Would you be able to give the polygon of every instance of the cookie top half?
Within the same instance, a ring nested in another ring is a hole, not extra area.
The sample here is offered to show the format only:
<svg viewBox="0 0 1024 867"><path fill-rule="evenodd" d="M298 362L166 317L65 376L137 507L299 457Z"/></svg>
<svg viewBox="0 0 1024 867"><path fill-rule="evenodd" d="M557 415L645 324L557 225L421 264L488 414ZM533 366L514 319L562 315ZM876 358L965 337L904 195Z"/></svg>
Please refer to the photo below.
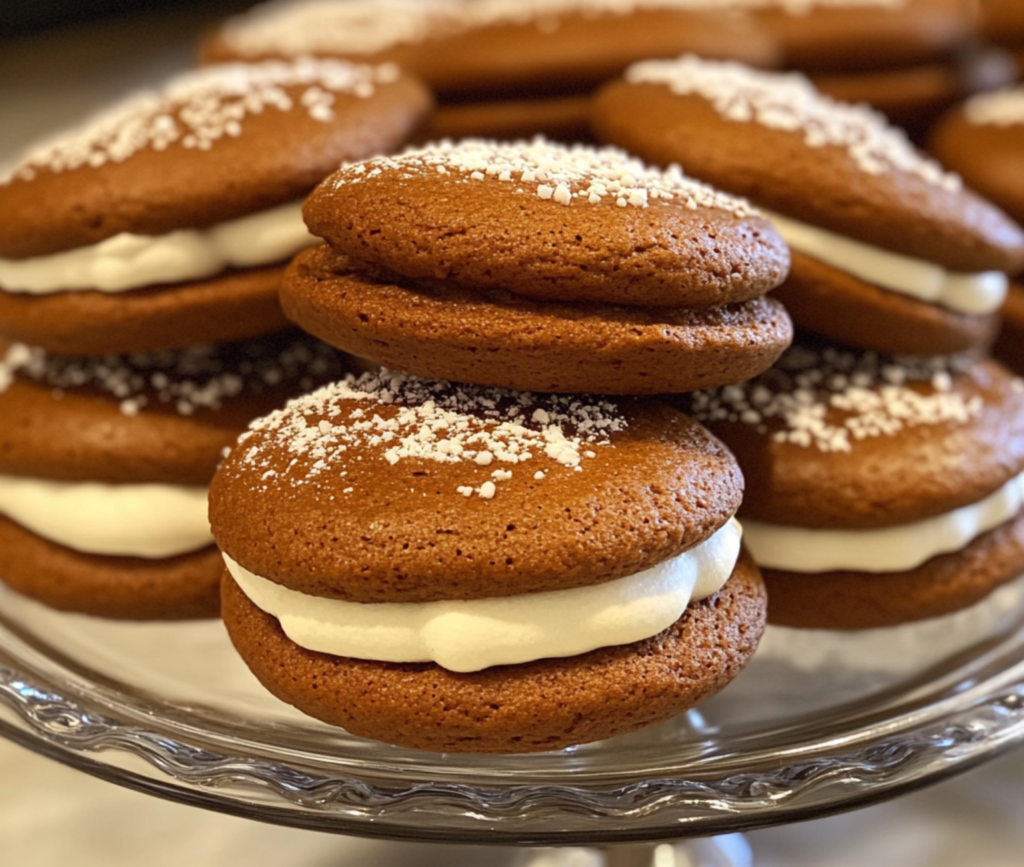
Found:
<svg viewBox="0 0 1024 867"><path fill-rule="evenodd" d="M748 0L430 0L279 0L258 5L240 16L228 19L205 43L200 51L204 63L314 55L372 62L392 61L424 80L444 99L583 90L622 72L632 62L649 56L670 56L686 51L717 58L733 58L759 66L777 66L776 42L744 16L727 14L748 5Z"/></svg>
<svg viewBox="0 0 1024 867"><path fill-rule="evenodd" d="M441 144L343 167L319 186L307 201L303 213L310 230L366 269L384 279L436 281L477 290L501 290L527 297L557 301L591 301L643 306L716 306L756 298L780 284L788 270L788 250L774 229L745 202L687 177L677 167L655 170L616 148L569 147L539 140L506 144L482 140Z"/></svg>
<svg viewBox="0 0 1024 867"><path fill-rule="evenodd" d="M701 543L726 522L739 506L743 482L732 456L706 430L676 410L661 403L576 396L541 395L433 381L384 371L341 380L254 422L219 469L210 489L210 520L217 543L228 556L255 574L308 594L359 602L418 602L495 597L597 584L639 572Z"/></svg>
<svg viewBox="0 0 1024 867"><path fill-rule="evenodd" d="M1024 383L995 362L970 356L896 356L848 350L803 337L773 368L747 383L694 394L683 406L724 441L736 455L748 483L741 515L775 524L834 529L867 529L911 523L979 502L1024 470Z"/></svg>
<svg viewBox="0 0 1024 867"><path fill-rule="evenodd" d="M655 164L681 163L693 175L783 215L877 247L936 264L956 272L1012 271L1024 262L1024 232L999 209L964 188L960 180L917 151L903 134L866 106L838 103L822 95L801 75L759 72L731 63L718 63L686 57L671 61L650 61L630 67L624 80L605 87L596 100L592 121L600 138L627 148Z"/></svg>
<svg viewBox="0 0 1024 867"><path fill-rule="evenodd" d="M1001 207L1018 222L1024 224L1024 84L976 96L950 112L932 130L929 147L937 157L962 176L968 185Z"/></svg>
<svg viewBox="0 0 1024 867"><path fill-rule="evenodd" d="M370 66L305 58L298 61L224 65L186 73L169 81L160 92L138 93L75 128L32 148L0 180L0 257L22 259L94 244L119 234L159 235L183 228L202 228L299 199L341 163L398 147L431 107L431 97L423 85L388 65Z"/></svg>

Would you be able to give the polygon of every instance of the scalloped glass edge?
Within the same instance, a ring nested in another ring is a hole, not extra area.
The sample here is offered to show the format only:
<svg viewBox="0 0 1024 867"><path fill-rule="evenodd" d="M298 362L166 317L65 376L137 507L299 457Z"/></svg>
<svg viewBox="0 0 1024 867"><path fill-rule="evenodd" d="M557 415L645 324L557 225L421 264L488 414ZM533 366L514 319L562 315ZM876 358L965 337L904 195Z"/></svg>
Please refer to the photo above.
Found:
<svg viewBox="0 0 1024 867"><path fill-rule="evenodd" d="M416 777L415 769L356 763L343 774L317 766L315 758L277 748L264 756L249 743L211 740L208 733L183 721L142 716L128 706L120 706L100 685L70 680L59 688L30 666L0 651L0 734L44 755L121 785L186 803L256 819L322 831L409 840L528 845L617 842L705 836L818 817L891 797L969 768L1024 741L1024 635L1016 630L998 647L983 653L969 678L941 687L942 695L920 694L915 705L879 718L862 718L840 730L805 731L789 743L764 741L763 747L676 767L668 757L659 773L572 775L573 783L523 783L497 773L468 783Z"/></svg>

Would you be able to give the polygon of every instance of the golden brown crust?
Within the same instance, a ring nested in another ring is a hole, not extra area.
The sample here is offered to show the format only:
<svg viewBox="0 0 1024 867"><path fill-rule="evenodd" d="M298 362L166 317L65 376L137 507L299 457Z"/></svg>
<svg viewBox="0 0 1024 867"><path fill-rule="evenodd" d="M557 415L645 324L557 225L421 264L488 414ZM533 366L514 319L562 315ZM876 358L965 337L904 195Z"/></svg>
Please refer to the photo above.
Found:
<svg viewBox="0 0 1024 867"><path fill-rule="evenodd" d="M491 295L441 287L414 289L374 280L354 272L344 258L322 247L299 255L288 270L281 297L287 316L309 332L354 355L424 376L525 390L617 394L654 394L686 391L745 380L768 368L791 341L791 322L780 304L769 297L711 310L654 309L596 304L570 304Z"/></svg>
<svg viewBox="0 0 1024 867"><path fill-rule="evenodd" d="M976 603L1004 583L1018 577L1024 568L1024 517L1024 513L1009 522L979 537L961 551L934 557L915 569L894 573L868 573L847 571L813 574L802 574L764 568L764 579L771 598L768 619L773 624L792 627L851 630L890 626L948 614Z"/></svg>
<svg viewBox="0 0 1024 867"><path fill-rule="evenodd" d="M302 649L284 637L276 620L257 609L226 574L222 587L222 614L235 647L265 687L300 710L357 735L408 747L449 752L510 753L552 750L622 734L667 719L716 693L742 669L755 649L763 628L765 595L756 567L745 554L727 584L716 595L691 605L677 623L653 638L620 647L605 648L567 659L547 659L515 666L499 666L476 673L456 674L432 664L394 664L335 657Z"/></svg>
<svg viewBox="0 0 1024 867"><path fill-rule="evenodd" d="M725 422L706 422L736 456L746 479L746 491L740 515L772 523L828 529L869 529L902 524L942 514L983 499L1024 469L1024 394L1014 384L1014 378L996 362L981 359L968 372L952 376L951 391L969 401L975 398L981 401L980 412L965 421L904 427L894 435L853 439L850 451L827 451L772 439L771 431L760 432L753 425ZM842 413L832 409L824 419L834 422Z"/></svg>
<svg viewBox="0 0 1024 867"><path fill-rule="evenodd" d="M288 323L280 309L278 291L283 272L282 265L229 272L210 279L114 293L86 290L62 292L44 295L23 294L0 291L0 337L37 346L56 353L70 355L101 355L170 348L180 348L204 342L222 342L268 334L286 327Z"/></svg>
<svg viewBox="0 0 1024 867"><path fill-rule="evenodd" d="M361 159L399 146L429 110L432 100L423 86L411 78L403 77L391 84L379 84L369 100L344 93L335 94L333 121L316 121L301 104L286 112L274 108L246 116L241 136L223 136L209 150L187 149L177 142L160 151L148 146L122 161L58 172L39 168L31 180L17 178L0 186L0 211L6 215L0 227L0 257L27 258L93 244L123 232L157 236L177 229L206 227L301 198L343 161ZM299 104L304 87L283 88Z"/></svg>
<svg viewBox="0 0 1024 867"><path fill-rule="evenodd" d="M610 444L594 445L580 472L538 453L525 463L479 465L473 460L445 462L424 457L405 457L393 464L385 459L387 444L348 443L326 473L313 469L324 456L295 449L295 437L279 439L275 429L260 424L226 459L210 486L210 520L218 545L229 556L254 573L301 592L356 602L409 602L496 597L592 585L633 574L675 556L709 538L738 509L744 484L731 454L704 429L680 412L658 402L624 400L618 405L629 426L609 435ZM302 409L303 430L345 423L354 411L391 420L400 407L347 398L330 410ZM458 492L488 481L496 465L514 468L492 501Z"/></svg>
<svg viewBox="0 0 1024 867"><path fill-rule="evenodd" d="M85 554L44 539L0 515L0 576L8 586L53 608L108 618L128 620L175 620L216 617L219 610L219 583L224 561L214 546L172 558L153 559Z"/></svg>
<svg viewBox="0 0 1024 867"><path fill-rule="evenodd" d="M615 143L658 165L680 162L694 176L779 213L885 249L933 262L954 271L1016 270L1024 261L1024 232L1000 211L968 190L951 190L910 172L895 170L873 174L863 171L844 147L829 145L812 148L805 143L804 130L779 130L756 122L738 122L724 119L707 99L694 95L676 95L664 84L619 82L604 87L594 101L593 125L599 140ZM636 124L636 116L658 118L658 123Z"/></svg>
<svg viewBox="0 0 1024 867"><path fill-rule="evenodd" d="M786 282L774 292L774 297L785 305L796 326L855 347L889 353L920 354L950 354L967 350L988 348L1000 326L997 314L981 315L963 314L867 283L848 273L800 252L791 251L792 266Z"/></svg>
<svg viewBox="0 0 1024 867"><path fill-rule="evenodd" d="M414 173L394 169L331 176L311 194L302 211L309 229L362 269L387 272L405 280L437 280L470 290L499 290L534 299L561 302L585 301L648 307L706 307L743 302L761 296L782 282L790 264L786 246L766 219L707 206L689 208L685 195L677 193L673 199L652 198L646 207L619 207L613 194L592 205L584 197L567 206L520 191L518 180L505 182L468 181L459 173L417 169Z"/></svg>

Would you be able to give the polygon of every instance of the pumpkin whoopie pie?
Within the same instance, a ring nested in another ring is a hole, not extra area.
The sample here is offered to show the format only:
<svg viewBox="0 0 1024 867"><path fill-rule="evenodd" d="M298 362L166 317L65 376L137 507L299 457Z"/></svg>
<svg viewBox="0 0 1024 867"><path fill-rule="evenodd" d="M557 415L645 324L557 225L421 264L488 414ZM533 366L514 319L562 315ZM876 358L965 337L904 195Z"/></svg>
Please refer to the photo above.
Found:
<svg viewBox="0 0 1024 867"><path fill-rule="evenodd" d="M283 404L286 399L340 375L345 369L337 352L307 336L292 332L228 344L102 357L59 357L18 343L6 349L0 367L0 581L58 609L124 619L174 619L217 616L221 563L210 536L205 491L223 452L253 418Z"/></svg>
<svg viewBox="0 0 1024 867"><path fill-rule="evenodd" d="M271 692L311 715L360 735L414 748L466 752L525 752L560 748L631 731L678 713L718 690L740 670L754 650L763 626L765 598L756 567L740 550L740 529L732 517L742 496L742 478L730 453L702 427L665 403L571 395L539 395L421 379L405 374L379 371L345 378L252 423L221 466L210 488L210 522L226 563L222 615L241 657Z"/></svg>
<svg viewBox="0 0 1024 867"><path fill-rule="evenodd" d="M0 181L0 336L64 354L94 355L183 346L266 334L285 326L276 298L284 260L312 242L300 219L301 198L344 160L361 158L400 146L428 111L432 99L422 85L389 66L359 66L343 62L306 60L249 65L237 64L190 72L171 80L161 92L137 94L73 130L33 148Z"/></svg>
<svg viewBox="0 0 1024 867"><path fill-rule="evenodd" d="M962 356L903 357L848 350L809 340L798 341L771 371L747 383L688 396L683 406L731 447L748 482L741 511L747 547L762 568L770 596L769 622L792 627L857 629L887 626L942 615L970 605L1024 570L1024 385L996 362Z"/></svg>
<svg viewBox="0 0 1024 867"><path fill-rule="evenodd" d="M1024 84L975 97L948 113L935 127L930 138L930 149L944 164L961 175L966 184L999 206L1020 224L1024 224ZM1017 371L1024 372L1024 275L1011 280L1008 294L1002 308L1002 328L993 349L994 355ZM1019 10L1024 21L1024 5Z"/></svg>
<svg viewBox="0 0 1024 867"><path fill-rule="evenodd" d="M328 243L298 256L287 272L281 298L287 316L304 329L354 355L420 375L523 390L633 394L676 392L746 379L767 368L791 340L790 322L780 304L764 294L785 279L789 252L767 222L741 201L686 178L676 169L654 170L615 148L566 147L538 140L508 144L466 139L345 166L316 189L303 209L308 226Z"/></svg>
<svg viewBox="0 0 1024 867"><path fill-rule="evenodd" d="M426 128L426 140L465 135L500 138L544 134L563 140L585 127L576 108L600 84L623 71L631 63L650 56L672 56L684 51L717 58L734 58L759 66L775 65L777 54L774 41L736 10L745 6L744 0L436 0L427 3L413 0L279 0L259 5L241 15L228 19L201 47L204 63L304 56L336 57L365 62L394 62L424 80L436 92L443 107Z"/></svg>
<svg viewBox="0 0 1024 867"><path fill-rule="evenodd" d="M632 66L624 80L606 87L595 101L594 123L599 139L623 146L658 165L680 161L693 176L750 199L766 211L794 253L790 279L776 292L799 326L850 345L879 351L924 354L951 353L985 346L994 336L1009 273L1024 265L1024 231L997 208L962 187L961 181L915 150L903 134L866 107L838 103L816 92L802 75L758 72L740 66L687 57L672 61L652 61Z"/></svg>

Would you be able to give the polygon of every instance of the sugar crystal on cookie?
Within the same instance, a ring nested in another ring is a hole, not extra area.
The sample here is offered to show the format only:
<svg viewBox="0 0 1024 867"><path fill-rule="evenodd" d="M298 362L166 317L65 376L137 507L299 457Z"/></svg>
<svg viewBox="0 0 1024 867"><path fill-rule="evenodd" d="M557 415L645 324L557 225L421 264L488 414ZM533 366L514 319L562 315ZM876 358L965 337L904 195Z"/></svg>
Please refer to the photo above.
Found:
<svg viewBox="0 0 1024 867"><path fill-rule="evenodd" d="M931 184L953 191L960 189L961 181L957 176L946 172L935 162L921 155L913 146L902 131L890 125L885 117L863 104L853 105L838 102L818 92L808 79L798 73L785 74L761 72L737 63L707 61L691 55L674 60L654 60L638 63L628 69L625 78L632 83L649 83L665 85L677 95L696 95L708 101L723 118L739 123L757 123L769 128L789 132L802 132L805 144L810 148L843 147L861 171L874 176L895 171L913 174Z"/></svg>
<svg viewBox="0 0 1024 867"><path fill-rule="evenodd" d="M302 484L328 471L339 471L347 460L369 454L393 466L406 459L425 459L449 464L466 463L484 470L496 462L509 466L491 471L489 478L477 486L459 485L454 492L468 497L475 493L485 500L495 496L496 484L511 479L514 466L542 456L566 468L579 468L583 459L597 456L591 447L610 445L610 434L624 430L628 423L611 401L572 395L542 395L421 379L404 373L383 370L346 378L290 402L286 408L254 422L239 441L243 447L254 431L263 434L258 445L248 447L244 463L260 467L270 451L282 446L294 457L286 471L293 484Z"/></svg>
<svg viewBox="0 0 1024 867"><path fill-rule="evenodd" d="M904 428L947 423L965 423L982 410L979 397L966 398L953 389L953 375L969 367L968 356L940 356L930 357L884 356L873 352L857 353L835 348L815 349L797 345L786 352L775 367L750 382L692 394L689 411L697 421L743 423L767 433L769 421L782 424L771 433L774 440L831 452L849 452L855 440L894 435Z"/></svg>
<svg viewBox="0 0 1024 867"><path fill-rule="evenodd" d="M673 202L678 196L688 208L714 208L730 212L741 218L757 213L746 200L723 193L685 175L677 164L665 170L649 166L620 148L557 144L539 137L532 140L507 143L478 139L466 139L458 142L444 141L408 151L401 155L381 157L344 167L330 179L334 188L362 183L385 174L407 177L432 173L453 176L453 183L489 182L504 184L515 178L541 199L565 206L572 205L575 200L594 206L606 201L621 207L645 208L658 201Z"/></svg>
<svg viewBox="0 0 1024 867"><path fill-rule="evenodd" d="M162 92L142 92L130 97L78 127L57 136L29 151L8 176L0 175L0 183L34 179L38 170L59 172L123 162L144 149L164 150L175 144L187 149L208 150L220 139L240 136L246 118L272 108L285 113L297 107L285 88L303 88L297 102L312 119L325 123L334 119L333 102L338 93L365 99L373 95L376 85L394 82L400 71L391 63L377 66L356 65L342 61L303 58L293 62L272 61L258 64L227 64L188 72L173 79Z"/></svg>

